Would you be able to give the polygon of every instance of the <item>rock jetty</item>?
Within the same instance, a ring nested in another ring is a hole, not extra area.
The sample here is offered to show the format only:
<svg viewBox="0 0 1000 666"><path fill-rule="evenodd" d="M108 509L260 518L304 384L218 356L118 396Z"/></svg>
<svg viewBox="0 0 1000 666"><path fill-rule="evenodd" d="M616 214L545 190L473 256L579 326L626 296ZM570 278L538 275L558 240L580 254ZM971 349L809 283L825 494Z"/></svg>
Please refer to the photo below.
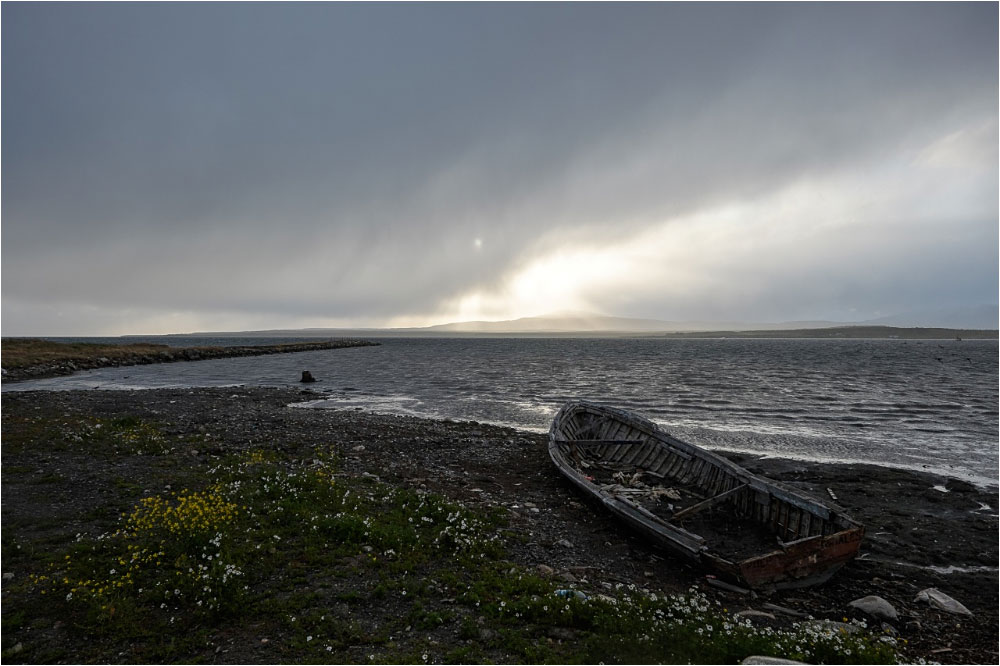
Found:
<svg viewBox="0 0 1000 666"><path fill-rule="evenodd" d="M333 339L313 342L303 342L268 345L191 347L173 347L158 345L156 350L105 356L83 356L23 367L4 368L3 381L13 381L71 374L76 371L100 368L186 361L300 352L366 346L376 346L381 343L358 339Z"/></svg>

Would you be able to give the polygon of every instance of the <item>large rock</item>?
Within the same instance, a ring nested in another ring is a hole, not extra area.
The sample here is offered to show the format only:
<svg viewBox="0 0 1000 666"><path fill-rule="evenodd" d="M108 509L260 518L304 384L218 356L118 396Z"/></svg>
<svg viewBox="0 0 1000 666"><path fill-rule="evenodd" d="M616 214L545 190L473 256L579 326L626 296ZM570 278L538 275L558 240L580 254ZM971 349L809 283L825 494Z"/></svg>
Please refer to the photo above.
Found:
<svg viewBox="0 0 1000 666"><path fill-rule="evenodd" d="M973 614L969 609L959 602L935 588L928 588L919 592L914 601L923 602L927 603L932 607L950 613L972 616Z"/></svg>
<svg viewBox="0 0 1000 666"><path fill-rule="evenodd" d="M309 370L305 370L302 372L302 376L300 380L301 383L311 383L317 381L313 376Z"/></svg>
<svg viewBox="0 0 1000 666"><path fill-rule="evenodd" d="M872 617L882 620L898 620L898 614L894 607L882 597L871 595L851 601L848 605Z"/></svg>

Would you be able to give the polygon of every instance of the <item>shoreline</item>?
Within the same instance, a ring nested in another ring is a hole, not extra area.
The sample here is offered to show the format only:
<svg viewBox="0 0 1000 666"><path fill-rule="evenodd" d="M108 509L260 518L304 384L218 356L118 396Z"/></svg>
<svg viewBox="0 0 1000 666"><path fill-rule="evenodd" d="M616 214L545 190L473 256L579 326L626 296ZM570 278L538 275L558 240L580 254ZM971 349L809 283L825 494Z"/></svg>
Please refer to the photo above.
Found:
<svg viewBox="0 0 1000 666"><path fill-rule="evenodd" d="M919 468L912 465L894 466L855 459L839 459L786 455L770 455L747 449L718 447L703 447L733 460L742 458L781 461L811 465L848 467L857 466L936 477L943 482L954 481L974 486L977 490L988 493L1000 491L1000 479L963 476L959 473L925 465ZM318 389L304 388L302 399L288 403L290 408L308 410L361 410L373 416L414 418L432 421L450 421L445 417L370 409L353 406L323 407L314 404L335 400L335 396ZM252 387L242 383L212 387L204 386L175 386L169 387L192 391L209 389L228 390L244 390L250 388L260 388L266 390L298 390L292 387L301 382L290 382L284 385ZM529 426L485 420L477 422L489 427L512 429L526 435L548 437L547 428ZM164 387L117 388L95 387L86 390L96 390L128 393L135 392L164 390ZM17 389L9 392L43 393L50 392L72 392L85 390L81 388L60 389ZM29 377L11 381L11 383L19 383L46 377ZM697 444L697 438L683 434L680 438ZM669 425L660 425L670 431Z"/></svg>
<svg viewBox="0 0 1000 666"><path fill-rule="evenodd" d="M958 473L926 466L919 468L912 465L896 467L854 459L841 460L815 457L775 455L766 455L749 449L717 447L702 447L731 459L741 458L796 462L813 465L850 467L856 465L893 471L904 471L919 475L927 475L969 484L984 492L997 492L1000 488L1000 479L983 477L983 479L965 477ZM313 397L289 405L297 409L320 410L356 409L354 407L326 407L315 404L335 400L336 396L319 392ZM510 428L526 434L543 436L547 437L549 428L535 427L489 421L479 422L490 427ZM438 420L435 416L428 416L371 410L369 413L387 416L400 416ZM677 435L681 439L697 445L698 438L685 433ZM658 423L661 427L674 434L669 425ZM145 388L132 390L154 390Z"/></svg>
<svg viewBox="0 0 1000 666"><path fill-rule="evenodd" d="M980 492L996 494L1000 489L1000 480L994 479L989 480L965 477L958 474L925 466L919 469L911 465L891 466L887 464L871 463L860 460L842 460L802 457L761 455L753 451L720 449L711 449L715 452L734 460L742 458L757 459L764 461L775 461L776 465L782 462L819 466L851 468L855 467L872 469L874 474L879 470L884 470L890 473L906 473L921 477L930 477L940 481L934 485L946 484L950 482L955 482L973 487Z"/></svg>
<svg viewBox="0 0 1000 666"><path fill-rule="evenodd" d="M61 358L30 365L3 368L3 381L17 382L27 380L69 375L77 371L101 368L253 356L370 346L378 346L382 343L359 339L342 338L312 342L302 342L261 345L183 347L170 347L166 345L137 345L139 351L132 351L129 344L117 345L96 345L82 353L74 353L66 343L44 342L48 346L54 348ZM18 345L19 339L4 339L4 345Z"/></svg>
<svg viewBox="0 0 1000 666"><path fill-rule="evenodd" d="M201 443L152 461L172 465L209 465L227 454L262 446L308 462L318 447L335 447L343 472L353 478L372 478L393 487L433 492L466 504L506 513L514 536L508 556L516 565L534 568L544 565L561 576L637 586L664 593L682 592L694 586L729 608L770 612L779 624L790 619L763 607L768 604L824 619L854 618L848 602L869 595L883 596L897 609L900 618L890 628L909 643L904 655L949 663L994 663L997 653L997 495L966 483L930 474L863 465L840 465L726 454L745 468L822 497L833 488L841 505L867 528L861 555L821 587L746 595L711 587L701 570L654 548L590 504L560 476L548 458L545 435L487 424L376 414L357 410L303 409L288 406L318 395L309 389L231 388L209 389L154 389L139 391L14 392L2 394L5 436L28 420L50 414L52 419L133 417L156 422L171 439L197 438ZM132 500L156 492L163 484L145 457L113 458L114 473L129 490L121 497L113 491L106 466L71 452L34 447L5 447L3 468L6 574L10 534L27 543L71 539L77 534L108 531L106 514L117 517ZM914 600L918 591L935 586L973 611L972 618L936 611ZM65 628L43 632L46 640L70 644L73 639ZM243 653L231 657L249 662L269 661L265 655ZM964 569L946 574L929 567ZM5 611L12 602L4 585ZM28 574L14 566L16 580ZM490 661L503 660L502 655L489 653Z"/></svg>

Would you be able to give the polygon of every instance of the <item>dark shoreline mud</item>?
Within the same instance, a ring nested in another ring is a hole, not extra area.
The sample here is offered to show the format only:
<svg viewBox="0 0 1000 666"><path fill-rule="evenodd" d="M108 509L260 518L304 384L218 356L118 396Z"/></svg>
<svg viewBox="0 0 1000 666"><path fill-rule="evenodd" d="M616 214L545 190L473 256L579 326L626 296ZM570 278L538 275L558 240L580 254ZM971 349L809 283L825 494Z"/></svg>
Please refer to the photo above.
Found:
<svg viewBox="0 0 1000 666"><path fill-rule="evenodd" d="M657 550L588 503L558 473L547 456L545 435L472 422L438 421L349 410L311 409L289 406L315 398L313 391L292 389L224 388L4 393L2 397L4 433L30 417L86 415L100 419L131 415L156 422L169 437L200 436L198 449L169 454L183 459L175 464L209 464L225 454L264 446L308 461L318 445L335 447L345 474L374 477L391 486L426 489L471 505L503 508L516 534L509 557L520 566L549 568L557 574L614 584L633 584L663 593L680 592L696 586L733 611L747 609L771 613L778 624L796 619L790 612L833 620L859 616L847 604L873 594L890 601L900 616L886 628L907 642L905 655L945 663L997 663L998 559L997 491L934 475L863 465L835 465L729 455L746 468L826 498L830 488L847 511L867 526L861 554L824 585L807 589L747 594L715 588L696 567ZM3 462L4 575L8 573L10 538L22 543L45 542L108 529L100 517L110 504L122 501L122 493L109 482L110 477L126 479L134 499L163 490L162 480L145 462L121 459L111 471L106 462L39 447L4 448ZM919 590L935 587L970 608L974 616L951 615L914 600ZM66 641L65 627L37 629L50 641ZM264 655L235 652L227 660L268 661ZM4 645L25 639L4 630ZM29 573L15 568L9 572L18 580Z"/></svg>

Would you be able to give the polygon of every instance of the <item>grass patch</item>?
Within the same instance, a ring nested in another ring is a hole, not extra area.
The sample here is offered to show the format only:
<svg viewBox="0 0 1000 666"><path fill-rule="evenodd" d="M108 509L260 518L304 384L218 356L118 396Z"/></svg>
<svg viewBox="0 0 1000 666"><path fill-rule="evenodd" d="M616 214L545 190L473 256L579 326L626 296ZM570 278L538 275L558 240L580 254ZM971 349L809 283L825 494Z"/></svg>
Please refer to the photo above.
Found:
<svg viewBox="0 0 1000 666"><path fill-rule="evenodd" d="M156 354L170 349L169 345L140 343L124 344L74 343L56 342L38 339L22 338L3 338L2 343L2 367L9 370L48 364L71 362L78 363L104 357L112 360L123 359L136 355L145 355Z"/></svg>
<svg viewBox="0 0 1000 666"><path fill-rule="evenodd" d="M10 450L22 451L26 446L49 452L60 452L73 451L105 456L142 455L165 455L174 452L176 442L172 442L163 433L159 424L136 417L103 418L67 414L53 418L45 415L14 419L5 422L4 445ZM24 470L23 465L16 470Z"/></svg>
<svg viewBox="0 0 1000 666"><path fill-rule="evenodd" d="M272 345L172 347L164 344L138 343L109 344L77 342L69 343L30 338L2 338L2 367L9 372L32 368L62 366L73 363L88 367L111 365L170 361L182 358L189 360L225 356L302 351L317 349L378 345L373 342L349 339L282 343Z"/></svg>

